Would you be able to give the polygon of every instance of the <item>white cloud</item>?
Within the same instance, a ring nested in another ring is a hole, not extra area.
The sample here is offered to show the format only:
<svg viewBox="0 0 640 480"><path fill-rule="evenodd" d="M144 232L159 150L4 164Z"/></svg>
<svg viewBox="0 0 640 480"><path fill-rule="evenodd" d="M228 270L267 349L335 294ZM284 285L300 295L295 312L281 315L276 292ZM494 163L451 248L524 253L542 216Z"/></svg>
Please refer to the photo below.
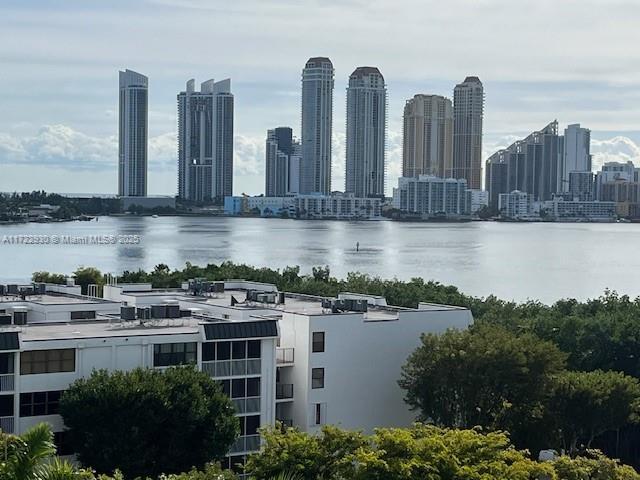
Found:
<svg viewBox="0 0 640 480"><path fill-rule="evenodd" d="M605 162L625 162L632 161L636 166L640 166L640 146L628 137L622 136L617 136L607 140L591 140L591 152L593 156L592 166L594 171L598 171Z"/></svg>

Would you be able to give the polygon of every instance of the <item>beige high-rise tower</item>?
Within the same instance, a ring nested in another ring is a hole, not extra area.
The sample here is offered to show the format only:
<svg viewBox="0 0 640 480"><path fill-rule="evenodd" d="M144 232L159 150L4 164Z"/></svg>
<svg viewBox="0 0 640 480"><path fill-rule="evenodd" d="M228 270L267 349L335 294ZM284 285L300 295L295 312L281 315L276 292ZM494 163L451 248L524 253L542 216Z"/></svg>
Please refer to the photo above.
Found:
<svg viewBox="0 0 640 480"><path fill-rule="evenodd" d="M416 177L420 175L430 175L447 178L452 176L453 148L453 109L451 100L443 96L418 94L406 102L404 110L403 145L403 177Z"/></svg>
<svg viewBox="0 0 640 480"><path fill-rule="evenodd" d="M483 85L477 76L465 77L465 81L457 85L454 90L454 139L453 178L466 178L468 187L472 189L481 189L482 153L483 119L484 97Z"/></svg>

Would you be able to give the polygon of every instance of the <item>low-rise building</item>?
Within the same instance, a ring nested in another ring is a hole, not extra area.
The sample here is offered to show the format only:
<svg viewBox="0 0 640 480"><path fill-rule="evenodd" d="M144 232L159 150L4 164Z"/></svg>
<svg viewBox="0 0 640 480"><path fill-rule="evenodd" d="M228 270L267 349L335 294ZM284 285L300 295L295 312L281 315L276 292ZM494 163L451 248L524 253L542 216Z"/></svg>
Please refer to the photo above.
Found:
<svg viewBox="0 0 640 480"><path fill-rule="evenodd" d="M484 190L468 189L466 190L467 198L467 202L469 206L469 211L472 215L476 213L489 205L489 192Z"/></svg>
<svg viewBox="0 0 640 480"><path fill-rule="evenodd" d="M538 217L535 211L533 199L533 195L516 190L509 193L503 193L499 194L498 203L498 207L501 217L505 219L516 220L530 220Z"/></svg>
<svg viewBox="0 0 640 480"><path fill-rule="evenodd" d="M330 195L319 195L313 194L293 196L293 206L292 210L294 218L305 219L325 219L348 220L377 220L381 219L381 210L382 200L379 198L357 197L352 194L342 193L334 193Z"/></svg>
<svg viewBox="0 0 640 480"><path fill-rule="evenodd" d="M393 204L395 208L406 214L418 216L424 219L437 218L449 218L453 219L469 217L471 212L467 195L467 184L465 179L443 178L427 175L421 175L417 177L399 177L398 182L398 187L393 190Z"/></svg>
<svg viewBox="0 0 640 480"><path fill-rule="evenodd" d="M616 220L617 216L615 202L567 200L557 197L550 201L544 202L543 207L545 215L556 221L573 221L596 222L611 222Z"/></svg>
<svg viewBox="0 0 640 480"><path fill-rule="evenodd" d="M260 448L259 426L274 425L276 419L305 431L314 431L326 423L370 432L377 426L409 426L416 415L406 405L397 382L409 354L420 345L420 334L427 332L440 333L449 328L465 329L473 320L468 309L443 305L421 304L414 308L389 307L384 298L343 292L336 299L279 292L274 285L236 280L213 282L191 280L178 289L154 289L148 284L105 285L102 298L80 296L78 288L40 284L32 286L0 285L0 429L18 434L43 421L51 424L59 442L64 445L64 428L57 406L62 392L75 380L90 375L94 369L129 370L137 367L160 368L181 364L193 364L221 383L223 390L231 399L242 424L242 434L230 449L227 465L243 464L247 454Z"/></svg>

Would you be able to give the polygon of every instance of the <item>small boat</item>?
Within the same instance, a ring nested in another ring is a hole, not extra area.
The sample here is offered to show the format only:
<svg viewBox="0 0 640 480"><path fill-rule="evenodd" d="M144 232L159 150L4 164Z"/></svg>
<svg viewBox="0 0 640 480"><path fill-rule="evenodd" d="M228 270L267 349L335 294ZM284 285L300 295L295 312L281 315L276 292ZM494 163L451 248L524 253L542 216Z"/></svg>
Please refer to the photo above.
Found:
<svg viewBox="0 0 640 480"><path fill-rule="evenodd" d="M158 215L157 214L153 214L152 217L153 218L158 218Z"/></svg>

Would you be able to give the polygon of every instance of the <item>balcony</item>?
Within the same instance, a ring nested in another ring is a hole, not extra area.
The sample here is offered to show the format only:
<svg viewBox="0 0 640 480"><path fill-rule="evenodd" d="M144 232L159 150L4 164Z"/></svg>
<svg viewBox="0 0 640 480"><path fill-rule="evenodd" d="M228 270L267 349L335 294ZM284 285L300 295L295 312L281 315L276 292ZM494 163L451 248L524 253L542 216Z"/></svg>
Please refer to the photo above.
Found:
<svg viewBox="0 0 640 480"><path fill-rule="evenodd" d="M0 417L0 430L4 433L14 433L14 419L13 415L8 417Z"/></svg>
<svg viewBox="0 0 640 480"><path fill-rule="evenodd" d="M245 452L254 452L258 450L260 446L260 435L248 435L250 436L238 437L232 445L229 452L231 454L237 454Z"/></svg>
<svg viewBox="0 0 640 480"><path fill-rule="evenodd" d="M293 427L293 420L289 418L276 418L276 421L280 423L281 424L283 428L289 428Z"/></svg>
<svg viewBox="0 0 640 480"><path fill-rule="evenodd" d="M276 350L276 361L278 366L286 366L294 364L294 348L282 348L278 347Z"/></svg>
<svg viewBox="0 0 640 480"><path fill-rule="evenodd" d="M235 409L237 414L254 413L259 413L261 406L261 397L249 397L247 398L237 398L232 400Z"/></svg>
<svg viewBox="0 0 640 480"><path fill-rule="evenodd" d="M13 373L9 374L1 374L0 377L0 392L14 391L14 378L15 378Z"/></svg>
<svg viewBox="0 0 640 480"><path fill-rule="evenodd" d="M202 370L206 373L215 378L222 377L236 376L257 375L261 374L261 359L244 359L242 360L202 361Z"/></svg>
<svg viewBox="0 0 640 480"><path fill-rule="evenodd" d="M293 384L289 384L277 383L276 386L276 400L288 400L293 399Z"/></svg>

